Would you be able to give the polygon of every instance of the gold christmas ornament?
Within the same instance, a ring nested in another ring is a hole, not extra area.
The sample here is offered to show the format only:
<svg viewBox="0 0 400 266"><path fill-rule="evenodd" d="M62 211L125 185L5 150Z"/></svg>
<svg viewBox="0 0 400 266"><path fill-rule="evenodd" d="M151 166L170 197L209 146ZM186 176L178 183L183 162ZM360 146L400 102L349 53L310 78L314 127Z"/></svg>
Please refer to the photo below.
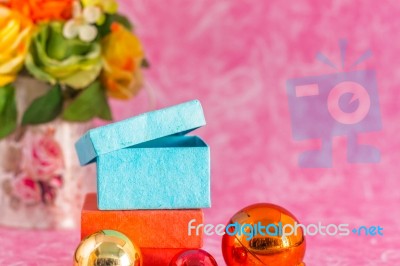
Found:
<svg viewBox="0 0 400 266"><path fill-rule="evenodd" d="M74 257L74 266L106 266L110 265L115 266L142 266L142 256L139 248L135 245L132 242L128 237L118 231L110 230L102 230L91 235L84 239L76 249Z"/></svg>
<svg viewBox="0 0 400 266"><path fill-rule="evenodd" d="M277 266L306 266L303 262L306 246L303 229L299 227L296 228L297 220L289 211L277 205L266 203L259 203L247 207L241 210L234 215L229 222L226 229L226 233L223 237L222 246L223 255L227 266L256 266L260 265Z"/></svg>

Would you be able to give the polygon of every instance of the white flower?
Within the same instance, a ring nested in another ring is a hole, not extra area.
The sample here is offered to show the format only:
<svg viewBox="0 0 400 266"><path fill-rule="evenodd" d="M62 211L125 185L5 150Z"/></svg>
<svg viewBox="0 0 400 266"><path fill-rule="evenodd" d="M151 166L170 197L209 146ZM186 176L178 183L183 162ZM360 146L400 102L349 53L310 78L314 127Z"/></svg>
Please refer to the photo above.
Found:
<svg viewBox="0 0 400 266"><path fill-rule="evenodd" d="M89 42L93 41L96 37L98 32L96 26L92 25L103 15L101 9L95 6L87 6L82 11L82 6L78 1L74 1L73 6L73 18L66 22L63 29L63 33L64 37L68 39L72 39L78 36L82 41Z"/></svg>

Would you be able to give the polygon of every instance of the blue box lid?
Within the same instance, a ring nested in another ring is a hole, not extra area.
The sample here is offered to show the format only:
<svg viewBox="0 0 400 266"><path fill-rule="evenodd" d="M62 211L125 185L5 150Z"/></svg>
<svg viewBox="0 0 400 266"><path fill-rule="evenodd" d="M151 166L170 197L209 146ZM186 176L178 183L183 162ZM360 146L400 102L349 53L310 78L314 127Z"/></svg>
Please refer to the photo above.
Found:
<svg viewBox="0 0 400 266"><path fill-rule="evenodd" d="M97 156L152 140L173 135L183 135L206 124L201 103L197 100L193 100L170 107L145 113L128 119L96 128L90 130L86 133L76 142L75 146L81 166L86 165L95 161Z"/></svg>

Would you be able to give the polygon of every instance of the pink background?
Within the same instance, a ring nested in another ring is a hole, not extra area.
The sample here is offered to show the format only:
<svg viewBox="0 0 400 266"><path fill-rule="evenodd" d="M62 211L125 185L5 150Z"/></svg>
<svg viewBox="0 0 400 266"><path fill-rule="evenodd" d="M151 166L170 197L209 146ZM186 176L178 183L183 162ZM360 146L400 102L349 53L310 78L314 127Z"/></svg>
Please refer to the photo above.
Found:
<svg viewBox="0 0 400 266"><path fill-rule="evenodd" d="M270 202L283 206L295 214L302 223L347 223L352 226L377 225L384 227L384 237L307 237L306 265L400 265L400 180L398 168L400 161L400 94L398 88L400 84L400 38L400 7L397 1L291 1L228 1L187 1L181 0L159 1L120 1L122 10L132 18L146 49L147 56L152 66L146 73L147 87L138 97L128 102L112 102L120 119L157 107L163 107L196 98L202 102L209 125L195 132L208 141L212 151L212 193L213 207L205 211L207 223L226 223L235 212L247 205L258 202ZM334 142L334 163L331 169L302 169L297 166L298 154L314 143L294 141L292 137L288 103L285 91L288 78L337 72L315 60L315 54L321 50L336 63L341 62L337 42L339 38L348 38L348 63L352 62L367 49L371 49L374 56L356 69L375 68L377 75L383 131L362 135L363 142L373 144L381 150L382 158L379 164L348 164L346 160L346 138L336 138ZM7 255L4 250L14 250L18 245L22 250L21 261L29 261L30 254L47 265L70 265L72 253L78 241L78 233L27 232L27 243L2 242L0 261L2 265L11 263L13 251ZM208 237L204 248L215 256L223 266L219 237ZM9 238L21 237L20 231L0 229L0 234ZM36 242L39 236L44 240Z"/></svg>

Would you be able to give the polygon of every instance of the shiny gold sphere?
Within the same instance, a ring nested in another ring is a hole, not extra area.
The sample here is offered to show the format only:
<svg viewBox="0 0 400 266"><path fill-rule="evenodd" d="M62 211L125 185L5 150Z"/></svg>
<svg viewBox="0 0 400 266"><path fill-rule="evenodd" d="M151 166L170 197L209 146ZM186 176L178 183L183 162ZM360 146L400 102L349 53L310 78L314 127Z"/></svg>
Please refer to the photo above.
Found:
<svg viewBox="0 0 400 266"><path fill-rule="evenodd" d="M303 259L305 254L306 244L303 229L299 226L296 231L294 226L298 223L297 219L287 210L277 205L266 203L259 203L247 207L241 210L232 217L228 224L226 229L228 233L223 236L222 249L225 261L228 266L247 266L267 265L270 266L304 266ZM291 229L288 226L285 231L288 235L282 233L282 229L284 225L289 225L293 226L293 234L289 234Z"/></svg>
<svg viewBox="0 0 400 266"><path fill-rule="evenodd" d="M120 232L112 230L102 230L91 235L84 239L76 249L74 257L74 266L142 266L142 256L139 248L131 242L129 238Z"/></svg>

